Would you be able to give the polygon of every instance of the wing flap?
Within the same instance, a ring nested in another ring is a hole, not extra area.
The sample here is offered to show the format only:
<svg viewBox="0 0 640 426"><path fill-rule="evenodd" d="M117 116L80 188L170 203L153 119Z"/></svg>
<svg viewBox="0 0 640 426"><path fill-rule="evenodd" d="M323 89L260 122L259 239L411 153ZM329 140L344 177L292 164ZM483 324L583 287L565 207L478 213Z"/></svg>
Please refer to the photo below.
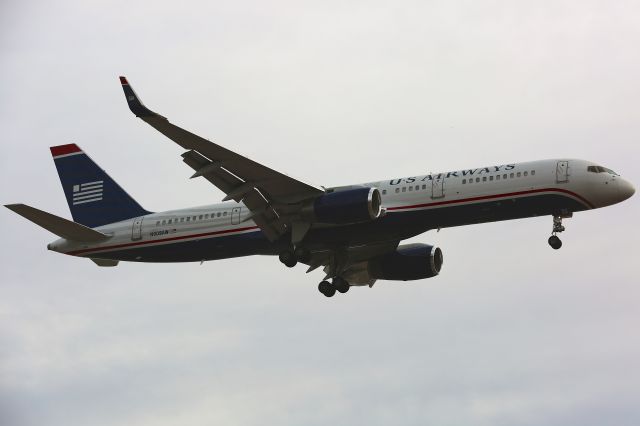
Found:
<svg viewBox="0 0 640 426"><path fill-rule="evenodd" d="M224 168L211 161L194 150L190 150L182 154L183 161L199 174L228 195L224 198L230 199L232 198L238 201L242 201L252 214L251 218L263 231L269 240L273 241L286 232L286 226L270 202L261 193L256 187L242 180Z"/></svg>

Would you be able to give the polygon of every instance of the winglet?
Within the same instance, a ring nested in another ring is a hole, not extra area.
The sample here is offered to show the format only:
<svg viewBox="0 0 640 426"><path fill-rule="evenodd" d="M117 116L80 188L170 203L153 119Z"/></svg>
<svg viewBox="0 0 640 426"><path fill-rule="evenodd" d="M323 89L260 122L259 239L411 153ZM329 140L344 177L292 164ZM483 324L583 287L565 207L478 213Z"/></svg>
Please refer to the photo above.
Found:
<svg viewBox="0 0 640 426"><path fill-rule="evenodd" d="M133 89L124 76L120 76L119 78L130 110L138 117L142 118L158 116L161 117L160 115L150 110L142 103Z"/></svg>

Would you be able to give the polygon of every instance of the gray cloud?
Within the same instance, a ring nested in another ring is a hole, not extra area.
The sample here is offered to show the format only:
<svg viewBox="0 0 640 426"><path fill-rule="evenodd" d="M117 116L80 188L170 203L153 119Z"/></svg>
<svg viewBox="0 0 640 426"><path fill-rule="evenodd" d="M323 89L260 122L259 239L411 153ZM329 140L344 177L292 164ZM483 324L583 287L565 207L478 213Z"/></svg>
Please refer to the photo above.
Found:
<svg viewBox="0 0 640 426"><path fill-rule="evenodd" d="M553 253L545 244L552 222L545 218L443 230L414 239L439 244L445 250L445 268L439 278L410 284L382 282L327 301L314 289L321 275L286 270L274 259L261 257L178 265L122 264L113 270L98 269L91 263L45 251L52 236L8 211L0 211L5 248L0 261L0 418L13 425L126 424L352 424L539 425L638 424L640 385L636 263L638 196L622 204L568 219L563 250ZM295 177L326 186L485 164L564 156L597 160L638 184L639 83L637 4L633 2L346 2L149 2L63 2L3 3L0 10L0 118L5 150L0 160L3 203L26 202L60 215L69 216L47 146L71 142L78 143L147 208L158 210L217 202L223 195L203 181L190 181L176 146L129 114L116 77L125 73L147 105L192 130Z"/></svg>

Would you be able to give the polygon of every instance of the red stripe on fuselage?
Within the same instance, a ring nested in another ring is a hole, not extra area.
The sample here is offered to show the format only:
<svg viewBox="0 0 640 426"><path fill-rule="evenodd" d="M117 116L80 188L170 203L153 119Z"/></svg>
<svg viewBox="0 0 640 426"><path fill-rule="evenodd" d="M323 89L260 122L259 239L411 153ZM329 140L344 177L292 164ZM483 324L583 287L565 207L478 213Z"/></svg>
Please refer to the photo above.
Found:
<svg viewBox="0 0 640 426"><path fill-rule="evenodd" d="M476 197L412 205L391 207L387 208L388 211L394 211L455 204L518 196L547 192L557 192L566 194L581 200L584 204L590 208L595 208L592 204L581 196L571 191L558 188L548 188L546 189L540 189ZM72 251L65 253L69 255L76 255L107 250L132 247L157 243L181 240L192 238L205 237L259 229L257 226L204 233L153 240L126 243L110 246L106 246Z"/></svg>
<svg viewBox="0 0 640 426"><path fill-rule="evenodd" d="M116 245L91 248L67 252L68 255L74 255L83 254L96 251L109 250L144 245L170 241L174 241L191 238L206 237L250 230L259 229L257 226L248 227L219 231L174 237L155 240L142 241L129 243L125 243Z"/></svg>
<svg viewBox="0 0 640 426"><path fill-rule="evenodd" d="M75 144L65 144L67 145L62 145L50 147L51 153L53 157L70 154L73 153L82 152L82 150Z"/></svg>
<svg viewBox="0 0 640 426"><path fill-rule="evenodd" d="M492 195L474 197L455 200L442 201L436 202L404 206L390 207L386 209L389 211L409 209L455 204L466 202L470 202L487 200L500 198L504 198L547 192L558 192L570 195L578 199L583 203L590 208L594 208L593 204L581 196L571 191L558 188L547 188L545 189L539 189Z"/></svg>

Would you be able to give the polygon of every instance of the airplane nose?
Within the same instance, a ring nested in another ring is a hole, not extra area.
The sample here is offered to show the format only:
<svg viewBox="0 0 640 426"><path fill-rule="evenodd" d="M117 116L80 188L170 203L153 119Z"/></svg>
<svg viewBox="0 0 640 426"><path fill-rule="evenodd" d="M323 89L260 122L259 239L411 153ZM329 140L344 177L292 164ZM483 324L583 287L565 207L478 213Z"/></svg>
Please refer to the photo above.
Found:
<svg viewBox="0 0 640 426"><path fill-rule="evenodd" d="M618 185L620 196L623 197L621 201L629 198L634 195L635 191L635 189L633 185L628 181L623 179L619 181L619 185Z"/></svg>

